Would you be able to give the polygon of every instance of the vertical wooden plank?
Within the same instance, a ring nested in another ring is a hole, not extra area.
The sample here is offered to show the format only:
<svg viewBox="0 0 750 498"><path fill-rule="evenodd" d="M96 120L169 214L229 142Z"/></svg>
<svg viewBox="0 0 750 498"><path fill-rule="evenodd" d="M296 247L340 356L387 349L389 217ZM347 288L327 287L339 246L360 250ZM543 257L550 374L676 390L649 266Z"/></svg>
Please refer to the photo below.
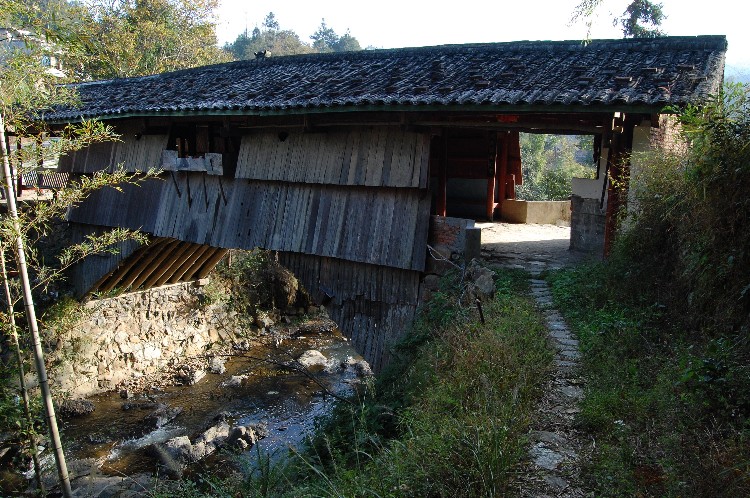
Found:
<svg viewBox="0 0 750 498"><path fill-rule="evenodd" d="M235 174L235 178L248 178L247 170L249 169L250 155L252 151L250 137L246 135L240 138L240 146L238 154L238 159Z"/></svg>
<svg viewBox="0 0 750 498"><path fill-rule="evenodd" d="M491 133L489 138L488 163L487 193L486 196L486 214L488 221L493 221L495 205L495 181L497 173L497 137L496 133Z"/></svg>
<svg viewBox="0 0 750 498"><path fill-rule="evenodd" d="M425 189L429 189L429 161L431 150L430 151L431 143L430 136L427 134L419 134L416 138L422 145L421 161L416 163L416 167L419 171L419 179L416 185L418 188Z"/></svg>
<svg viewBox="0 0 750 498"><path fill-rule="evenodd" d="M380 126L373 130L372 137L371 161L368 167L368 172L370 179L369 185L378 186L382 184L383 173L388 139L388 127Z"/></svg>
<svg viewBox="0 0 750 498"><path fill-rule="evenodd" d="M438 165L439 183L437 195L437 215L445 217L447 214L447 139L442 135L441 137L436 137L437 147L439 147L438 160Z"/></svg>

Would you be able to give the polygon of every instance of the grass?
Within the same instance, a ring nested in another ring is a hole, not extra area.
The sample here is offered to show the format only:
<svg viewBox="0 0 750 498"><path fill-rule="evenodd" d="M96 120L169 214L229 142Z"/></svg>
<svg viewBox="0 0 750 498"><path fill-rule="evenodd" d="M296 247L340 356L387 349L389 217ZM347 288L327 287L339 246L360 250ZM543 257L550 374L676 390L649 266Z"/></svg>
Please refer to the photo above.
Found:
<svg viewBox="0 0 750 498"><path fill-rule="evenodd" d="M624 295L615 280L622 277L616 267L599 264L556 272L549 276L556 304L579 337L587 385L578 422L597 442L591 466L583 472L597 496L750 496L750 425L746 419L745 393L750 385L747 368L741 361L741 348L735 343L685 331L669 310L644 296Z"/></svg>
<svg viewBox="0 0 750 498"><path fill-rule="evenodd" d="M341 404L329 420L321 421L317 436L306 451L287 462L286 467L265 468L242 480L225 481L222 493L233 496L504 496L508 494L523 455L530 418L551 365L552 354L547 345L544 325L529 294L528 275L522 272L505 271L496 275L496 297L484 306L486 324L479 323L476 310L457 307L457 290L453 281L445 280L444 287L425 308L410 333L398 348L390 370L382 374L372 387L349 404ZM194 496L195 486L182 483L183 491L171 495L160 492L159 496ZM205 489L206 495L216 495L216 489Z"/></svg>

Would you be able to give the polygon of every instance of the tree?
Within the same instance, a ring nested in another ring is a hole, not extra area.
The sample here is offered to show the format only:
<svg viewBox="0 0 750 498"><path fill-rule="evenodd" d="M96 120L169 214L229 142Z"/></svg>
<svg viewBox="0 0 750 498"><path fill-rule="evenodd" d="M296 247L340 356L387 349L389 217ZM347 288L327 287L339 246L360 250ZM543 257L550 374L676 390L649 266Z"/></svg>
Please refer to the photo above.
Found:
<svg viewBox="0 0 750 498"><path fill-rule="evenodd" d="M338 42L339 38L333 29L327 26L324 18L323 18L320 25L314 34L309 37L313 42L312 47L318 52L332 52L334 45Z"/></svg>
<svg viewBox="0 0 750 498"><path fill-rule="evenodd" d="M621 16L614 19L613 24L621 26L625 38L650 38L663 36L664 32L659 29L663 21L666 17L663 12L661 3L655 3L650 0L631 0ZM574 11L571 21L576 22L580 20L584 21L588 29L587 38L590 34L595 11L603 2L603 0L581 0Z"/></svg>
<svg viewBox="0 0 750 498"><path fill-rule="evenodd" d="M85 3L72 6L69 15L79 20L81 47L69 55L77 80L139 76L229 61L231 56L216 46L216 32L214 12L219 0L89 0Z"/></svg>
<svg viewBox="0 0 750 498"><path fill-rule="evenodd" d="M277 21L273 12L269 12L269 13L264 20L263 25L266 29L271 30L278 31L280 28L278 21Z"/></svg>
<svg viewBox="0 0 750 498"><path fill-rule="evenodd" d="M653 38L663 36L664 32L658 29L665 17L663 13L661 4L655 4L648 0L634 0L626 9L622 17L614 21L614 25L620 24L625 38Z"/></svg>
<svg viewBox="0 0 750 498"><path fill-rule="evenodd" d="M570 137L554 135L530 134L523 133L520 138L523 161L523 185L516 189L516 194L518 198L531 201L550 200L565 200L571 196L572 177L587 178L593 176L594 170L589 161L591 157L591 141L581 137ZM577 151L585 151L579 155L586 157L580 161L576 159Z"/></svg>
<svg viewBox="0 0 750 498"><path fill-rule="evenodd" d="M362 49L358 41L355 37L351 36L348 30L345 34L339 38L332 48L336 52L358 51Z"/></svg>
<svg viewBox="0 0 750 498"><path fill-rule="evenodd" d="M312 45L303 42L293 30L282 30L274 14L270 12L265 18L261 28L255 27L249 37L246 32L239 35L234 42L225 44L224 49L232 54L236 60L253 59L256 53L266 50L270 51L273 56L302 54L317 52L339 52L361 50L359 42L348 31L343 36L339 37L332 28L328 27L323 19L321 25L311 37Z"/></svg>
<svg viewBox="0 0 750 498"><path fill-rule="evenodd" d="M53 9L45 10L43 5L22 0L0 0L0 23L21 33L30 32L36 35L25 35L23 47L3 46L0 68L0 158L8 212L0 220L0 264L8 312L0 321L3 333L8 333L17 358L23 359L14 318L17 302L22 300L28 327L28 336L25 340L33 352L45 421L49 434L63 496L70 497L72 492L57 424L40 337L34 292L44 288L61 275L65 268L86 255L106 250L117 242L133 236L128 231L114 230L101 237L94 237L63 252L56 267L50 267L38 258L32 243L50 232L52 220L63 216L68 209L81 201L96 188L130 180L123 172L85 177L63 189L55 199L38 205L32 210L21 211L17 207L14 194L15 177L51 157L76 150L95 142L115 138L110 128L100 123L86 122L79 126L68 127L49 147L42 147L47 130L33 121L40 111L57 105L70 104L75 96L69 88L59 85L59 79L40 63L44 56L63 49L62 42L76 38L76 33L61 30L68 20L55 17ZM6 422L13 403L6 398L14 390L9 373L10 365L1 362L0 388L2 412L1 422ZM25 382L21 374L18 382L24 402L25 423L16 423L15 430L32 436L28 444L35 450L34 423L26 399ZM11 279L5 267L5 252L14 252L16 278ZM11 150L7 147L6 132L12 133L16 142L26 146ZM17 370L23 374L23 362L18 362ZM9 427L2 427L4 433Z"/></svg>
<svg viewBox="0 0 750 498"><path fill-rule="evenodd" d="M346 34L340 37L335 32L335 31L326 24L325 19L322 19L321 24L316 31L310 38L313 40L313 48L317 52L341 52L362 50L359 43L347 30Z"/></svg>

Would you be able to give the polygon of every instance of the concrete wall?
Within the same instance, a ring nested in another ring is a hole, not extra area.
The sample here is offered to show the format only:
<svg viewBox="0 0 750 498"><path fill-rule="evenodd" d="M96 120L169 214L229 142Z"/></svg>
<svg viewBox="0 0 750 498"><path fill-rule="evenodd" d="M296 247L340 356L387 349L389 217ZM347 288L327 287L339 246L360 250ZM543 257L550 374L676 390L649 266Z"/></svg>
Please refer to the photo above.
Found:
<svg viewBox="0 0 750 498"><path fill-rule="evenodd" d="M193 283L182 283L106 299L89 301L85 306L84 315L69 331L45 331L46 338L52 341L53 351L48 357L52 365L50 376L58 394L74 397L85 396L117 388L128 381L154 373L168 365L174 365L186 358L206 354L207 346L219 342L231 342L239 336L235 316L224 311L223 306L215 305L201 306L200 302L205 298L205 288Z"/></svg>
<svg viewBox="0 0 750 498"><path fill-rule="evenodd" d="M535 201L513 200L504 200L502 204L501 213L501 220L508 221L514 223L556 224L570 222L571 218L571 205L570 201Z"/></svg>

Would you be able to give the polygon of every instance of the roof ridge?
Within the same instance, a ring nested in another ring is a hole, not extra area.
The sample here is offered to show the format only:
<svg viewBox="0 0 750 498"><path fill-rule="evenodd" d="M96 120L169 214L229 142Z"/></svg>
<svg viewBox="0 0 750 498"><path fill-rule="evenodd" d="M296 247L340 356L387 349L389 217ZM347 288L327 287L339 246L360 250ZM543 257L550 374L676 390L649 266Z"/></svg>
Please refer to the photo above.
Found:
<svg viewBox="0 0 750 498"><path fill-rule="evenodd" d="M290 64L299 61L336 60L375 59L390 55L399 55L406 56L438 52L449 53L477 50L526 52L548 48L567 48L573 50L594 49L604 44L612 48L635 48L644 50L658 48L687 48L696 49L699 43L701 49L727 50L726 35L697 35L695 36L669 36L653 38L605 39L579 40L523 40L517 41L436 45L432 46L376 49L345 52L312 53L274 56L265 58L241 60L194 67L150 75L107 79L72 84L72 86L82 86L109 83L124 80L132 81L158 79L198 71L210 71L216 68L227 68L261 64L273 65Z"/></svg>
<svg viewBox="0 0 750 498"><path fill-rule="evenodd" d="M589 109L593 106L638 105L658 110L664 106L697 101L718 90L722 79L727 40L722 34L638 39L592 40L585 44L580 40L502 42L370 50L351 52L282 56L217 64L146 76L90 82L77 85L82 105L78 108L58 108L48 115L50 119L76 119L81 116L168 115L175 113L220 114L224 113L279 114L298 112L344 112L358 110L392 110L402 107L433 105L441 108L486 105L498 109L525 106L575 105Z"/></svg>

